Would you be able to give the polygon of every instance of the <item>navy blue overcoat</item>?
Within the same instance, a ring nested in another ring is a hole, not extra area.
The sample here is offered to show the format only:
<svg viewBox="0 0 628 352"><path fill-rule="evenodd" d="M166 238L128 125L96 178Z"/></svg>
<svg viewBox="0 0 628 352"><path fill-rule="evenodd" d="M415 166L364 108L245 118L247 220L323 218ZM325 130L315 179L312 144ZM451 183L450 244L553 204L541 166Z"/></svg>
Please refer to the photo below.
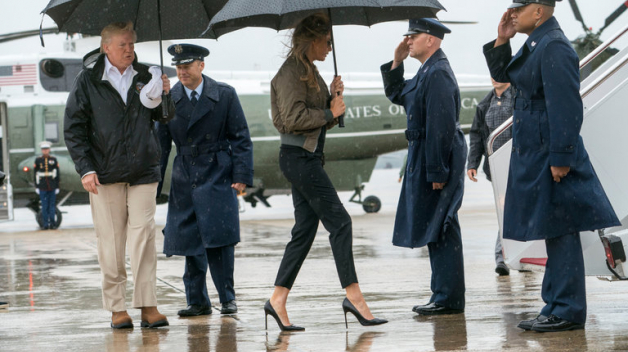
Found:
<svg viewBox="0 0 628 352"><path fill-rule="evenodd" d="M467 147L464 135L459 126L460 94L457 82L443 51L439 49L425 63L413 79L405 81L403 64L391 71L392 62L382 65L381 70L384 82L386 96L395 104L403 105L406 111L408 128L406 135L409 141L406 169L394 225L393 245L412 248L424 246L429 243L438 241L438 237L455 218L463 200L465 167ZM447 185L441 190L432 190L432 183L443 183Z"/></svg>
<svg viewBox="0 0 628 352"><path fill-rule="evenodd" d="M562 31L556 19L553 17L534 30L518 53L512 57L510 44L505 44L494 48L494 41L485 45L484 52L492 77L499 82L511 82L515 92L513 135L513 142L505 204L503 238L524 241L553 238L567 234L610 227L620 224L590 162L579 133L583 119L583 104L580 96L579 61L576 53ZM550 166L570 166L570 172L558 183L553 181Z"/></svg>
<svg viewBox="0 0 628 352"><path fill-rule="evenodd" d="M176 107L176 116L166 124L160 124L158 133L162 149L162 176L165 172L172 143L176 144L177 152L173 165L166 226L164 230L164 253L168 255L180 255L191 256L205 253L205 248L215 248L234 244L240 241L239 226L239 213L236 191L230 187L232 183L243 183L251 186L253 181L253 148L246 120L235 90L226 84L214 81L203 74L204 86L196 106L192 105L181 83L175 84L170 93Z"/></svg>

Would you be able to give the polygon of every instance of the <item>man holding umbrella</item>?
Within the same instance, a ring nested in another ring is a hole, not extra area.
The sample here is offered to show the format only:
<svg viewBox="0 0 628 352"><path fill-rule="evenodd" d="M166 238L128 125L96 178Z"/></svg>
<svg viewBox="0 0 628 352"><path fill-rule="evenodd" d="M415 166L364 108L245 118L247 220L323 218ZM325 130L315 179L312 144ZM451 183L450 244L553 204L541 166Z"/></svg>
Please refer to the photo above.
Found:
<svg viewBox="0 0 628 352"><path fill-rule="evenodd" d="M100 52L94 51L84 57L84 68L77 77L68 98L65 113L65 141L82 181L83 186L89 193L94 226L98 240L98 257L103 277L102 284L104 308L112 312L111 328L133 328L132 320L126 311L125 297L126 287L125 251L128 238L134 286L133 307L141 309L141 327L155 327L168 325L168 319L157 310L156 287L156 261L154 216L156 203L156 191L160 176L160 149L152 120L166 122L174 116L174 105L170 104L164 118L161 105L151 109L143 105L140 100L140 91L152 79L147 67L138 63L134 51L136 36L132 23L113 23L103 28ZM168 95L170 88L170 83L166 75L162 75L163 91Z"/></svg>
<svg viewBox="0 0 628 352"><path fill-rule="evenodd" d="M404 39L395 50L393 61L381 66L386 95L394 103L403 105L407 113L408 129L405 134L409 142L407 162L394 228L393 245L411 248L428 246L432 271L431 286L433 294L427 305L413 307L413 311L423 315L450 314L463 313L465 305L465 289L461 233L457 214L462 202L467 148L463 133L459 127L460 95L458 85L447 59L440 46L445 34L452 32L435 19L414 19L409 21L409 29ZM414 79L405 81L403 62L409 55L423 63Z"/></svg>

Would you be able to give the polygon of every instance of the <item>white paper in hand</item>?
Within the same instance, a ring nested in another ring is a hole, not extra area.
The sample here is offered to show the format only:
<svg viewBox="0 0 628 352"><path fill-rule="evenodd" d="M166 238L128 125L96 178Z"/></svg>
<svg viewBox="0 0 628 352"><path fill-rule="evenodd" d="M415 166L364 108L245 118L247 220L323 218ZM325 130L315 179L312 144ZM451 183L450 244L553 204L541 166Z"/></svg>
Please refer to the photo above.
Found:
<svg viewBox="0 0 628 352"><path fill-rule="evenodd" d="M143 105L149 109L153 109L160 105L162 100L163 84L161 77L162 74L160 68L156 66L149 67L149 71L152 75L152 80L142 88L140 92L140 100Z"/></svg>

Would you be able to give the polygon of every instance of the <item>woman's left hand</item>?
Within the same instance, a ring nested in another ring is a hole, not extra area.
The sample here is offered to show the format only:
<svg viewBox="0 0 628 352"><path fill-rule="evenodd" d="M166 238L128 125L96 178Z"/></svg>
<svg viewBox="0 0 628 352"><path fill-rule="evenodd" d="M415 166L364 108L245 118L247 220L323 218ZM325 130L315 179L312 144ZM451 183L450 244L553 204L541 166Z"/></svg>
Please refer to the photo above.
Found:
<svg viewBox="0 0 628 352"><path fill-rule="evenodd" d="M343 95L344 89L344 84L341 78L341 76L336 76L333 80L330 86L330 90L333 96L339 95Z"/></svg>

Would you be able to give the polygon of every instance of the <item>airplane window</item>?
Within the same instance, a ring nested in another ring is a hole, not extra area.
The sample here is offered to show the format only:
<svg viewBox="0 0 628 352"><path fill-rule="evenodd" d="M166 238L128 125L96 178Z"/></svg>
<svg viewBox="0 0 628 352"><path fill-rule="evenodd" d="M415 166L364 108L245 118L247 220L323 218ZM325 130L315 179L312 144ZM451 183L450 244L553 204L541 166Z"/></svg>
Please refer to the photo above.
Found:
<svg viewBox="0 0 628 352"><path fill-rule="evenodd" d="M51 59L41 60L41 71L48 76L52 78L59 78L63 76L65 70L63 64L57 60Z"/></svg>

